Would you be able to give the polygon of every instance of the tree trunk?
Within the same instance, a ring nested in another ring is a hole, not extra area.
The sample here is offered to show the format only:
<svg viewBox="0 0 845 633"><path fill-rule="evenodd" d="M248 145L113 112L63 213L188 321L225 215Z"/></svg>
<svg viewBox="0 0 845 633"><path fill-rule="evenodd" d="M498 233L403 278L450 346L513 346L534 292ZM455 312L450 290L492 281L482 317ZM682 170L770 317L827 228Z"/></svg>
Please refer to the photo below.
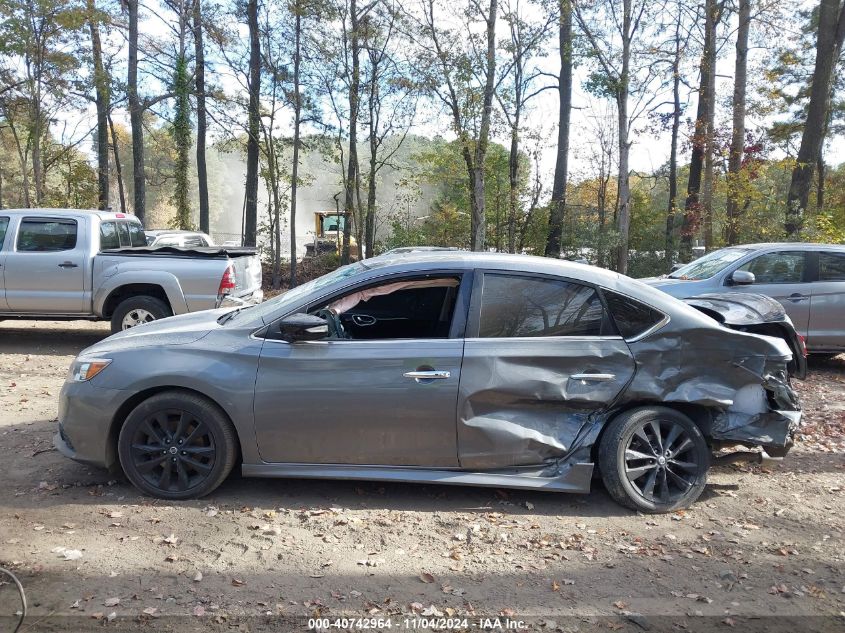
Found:
<svg viewBox="0 0 845 633"><path fill-rule="evenodd" d="M290 284L291 288L297 285L296 272L297 265L296 222L300 136L301 116L300 72L301 64L301 39L302 29L301 20L302 8L299 0L295 0L293 7L295 17L294 82L294 130L291 185L290 220ZM317 252L316 235L315 237L315 255Z"/></svg>
<svg viewBox="0 0 845 633"><path fill-rule="evenodd" d="M127 212L126 206L125 191L122 172L122 167L119 152L118 138L116 132L110 112L108 115L108 123L110 131L112 143L112 147L115 165L115 172L117 177L117 181L120 204L120 209L123 214Z"/></svg>
<svg viewBox="0 0 845 633"><path fill-rule="evenodd" d="M705 13L705 37L700 66L700 82L698 94L698 101L689 172L689 176L681 234L681 261L690 261L694 236L700 226L702 214L701 191L707 141L707 128L710 117L710 109L714 105L709 102L710 86L714 80L715 37L716 27L720 18L720 11L716 0L706 0Z"/></svg>
<svg viewBox="0 0 845 633"><path fill-rule="evenodd" d="M807 207L814 169L823 141L824 126L830 103L831 83L835 67L839 57L845 36L845 1L840 5L839 0L821 0L819 8L818 29L815 66L812 80L809 104L796 164L793 170L787 200L787 206L784 227L789 238L793 239L797 238L803 227L805 211Z"/></svg>
<svg viewBox="0 0 845 633"><path fill-rule="evenodd" d="M94 73L93 77L95 92L96 118L97 122L96 137L98 184L98 209L105 209L109 207L109 191L110 187L109 168L109 141L108 116L110 105L108 78L103 65L101 44L95 0L87 0L86 6L88 15L88 24L91 38Z"/></svg>
<svg viewBox="0 0 845 633"><path fill-rule="evenodd" d="M738 241L738 222L740 207L739 177L742 165L745 140L747 69L748 46L751 16L751 0L739 0L739 22L737 34L735 72L733 98L733 124L728 169L727 184L728 182L725 237L727 245L735 245Z"/></svg>
<svg viewBox="0 0 845 633"><path fill-rule="evenodd" d="M187 58L187 41L190 17L188 11L187 0L181 0L179 7L179 48L173 75L173 90L175 98L174 116L171 131L176 151L176 159L174 165L174 188L173 201L176 207L176 228L183 230L191 230L191 214L189 198L189 176L191 140L191 109L190 102L191 84Z"/></svg>
<svg viewBox="0 0 845 633"><path fill-rule="evenodd" d="M194 0L193 11L193 32L195 52L195 82L197 117L197 138L196 155L199 201L199 224L200 230L206 233L210 233L210 217L206 151L207 116L206 111L205 72L202 12L202 0Z"/></svg>
<svg viewBox="0 0 845 633"><path fill-rule="evenodd" d="M676 21L675 42L675 49L672 66L673 82L673 105L669 167L669 197L666 220L664 247L665 251L664 256L667 273L671 270L674 261L675 239L674 241L675 223L678 205L678 167L677 151L681 115L680 86L681 36L680 30L681 21L680 15Z"/></svg>
<svg viewBox="0 0 845 633"><path fill-rule="evenodd" d="M508 253L515 253L516 227L516 220L518 208L518 178L519 156L519 131L521 108L521 96L519 86L516 90L516 110L511 131L511 141L508 162L509 182L507 234Z"/></svg>
<svg viewBox="0 0 845 633"><path fill-rule="evenodd" d="M702 203L702 208L705 250L709 252L713 246L713 215L712 211L714 183L714 161L715 149L714 144L715 122L715 85L717 58L715 51L715 30L714 33L714 48L712 77L709 87L709 91L707 100L709 105L707 116L705 143L705 157L701 199Z"/></svg>
<svg viewBox="0 0 845 633"><path fill-rule="evenodd" d="M618 201L617 226L619 233L619 242L617 254L616 271L626 275L628 267L628 244L630 221L629 151L630 147L629 139L628 100L630 78L631 34L632 11L631 0L623 0L623 11L622 65L617 92L619 169L618 176Z"/></svg>
<svg viewBox="0 0 845 633"><path fill-rule="evenodd" d="M258 22L258 0L248 0L247 13L250 45L249 68L249 94L248 119L247 162L245 201L244 235L243 240L244 246L257 246L257 213L259 153L259 121L260 68L261 63Z"/></svg>
<svg viewBox="0 0 845 633"><path fill-rule="evenodd" d="M352 63L350 83L348 99L349 103L349 151L344 195L344 219L343 242L341 262L345 264L350 262L350 250L351 224L355 215L355 192L358 179L357 129L359 108L360 72L360 48L358 28L358 15L357 0L350 0L350 48Z"/></svg>
<svg viewBox="0 0 845 633"><path fill-rule="evenodd" d="M128 69L127 92L132 140L134 199L133 210L138 219L143 223L145 219L145 175L142 107L138 90L138 18L139 0L126 0L129 17L128 52Z"/></svg>
<svg viewBox="0 0 845 633"><path fill-rule="evenodd" d="M572 13L571 0L559 0L559 42L560 68L558 85L559 107L559 116L557 150L549 219L549 230L545 248L545 257L560 257L566 201L566 191L568 176L568 158L570 121L572 97Z"/></svg>
<svg viewBox="0 0 845 633"><path fill-rule="evenodd" d="M485 211L485 178L484 169L491 123L492 105L494 96L496 64L496 35L495 31L498 8L497 0L490 0L489 11L486 21L486 39L487 43L485 84L483 95L483 107L478 139L474 151L474 162L471 178L473 193L471 197L471 251L483 251L485 247L486 218Z"/></svg>

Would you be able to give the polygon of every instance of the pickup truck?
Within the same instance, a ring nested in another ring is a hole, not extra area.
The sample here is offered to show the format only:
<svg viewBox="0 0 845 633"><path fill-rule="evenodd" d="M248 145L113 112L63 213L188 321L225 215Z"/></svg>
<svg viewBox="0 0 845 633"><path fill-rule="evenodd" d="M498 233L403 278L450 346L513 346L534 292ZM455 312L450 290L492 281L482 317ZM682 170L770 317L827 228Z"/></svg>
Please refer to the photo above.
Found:
<svg viewBox="0 0 845 633"><path fill-rule="evenodd" d="M260 259L253 249L212 247L187 249L174 247L148 248L142 225L135 216L119 213L62 209L0 210L0 319L93 320L110 320L112 331L117 332L164 317L218 307L250 305L262 301Z"/></svg>

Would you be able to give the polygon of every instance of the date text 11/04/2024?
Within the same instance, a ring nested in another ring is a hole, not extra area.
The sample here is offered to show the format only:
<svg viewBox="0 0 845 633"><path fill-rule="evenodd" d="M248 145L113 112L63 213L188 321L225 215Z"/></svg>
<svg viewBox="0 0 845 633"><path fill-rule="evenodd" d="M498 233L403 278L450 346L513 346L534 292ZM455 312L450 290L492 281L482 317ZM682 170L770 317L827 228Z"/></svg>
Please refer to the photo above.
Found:
<svg viewBox="0 0 845 633"><path fill-rule="evenodd" d="M493 616L489 617L458 617L448 618L419 616L393 619L389 618L313 618L308 620L308 630L320 632L334 629L345 630L389 630L395 628L399 630L455 630L459 631L472 629L489 631L502 630L524 630L528 628L528 624L522 620L506 617Z"/></svg>

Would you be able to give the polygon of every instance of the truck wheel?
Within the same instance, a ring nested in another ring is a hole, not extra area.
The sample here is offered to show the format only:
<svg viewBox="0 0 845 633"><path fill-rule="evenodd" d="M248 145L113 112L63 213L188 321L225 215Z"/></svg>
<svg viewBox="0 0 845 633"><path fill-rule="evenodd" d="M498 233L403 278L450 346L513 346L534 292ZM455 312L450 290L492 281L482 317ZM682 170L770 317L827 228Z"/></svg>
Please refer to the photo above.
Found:
<svg viewBox="0 0 845 633"><path fill-rule="evenodd" d="M115 333L156 320L172 316L169 306L159 299L155 297L144 295L137 295L125 299L116 307L111 319L111 331Z"/></svg>
<svg viewBox="0 0 845 633"><path fill-rule="evenodd" d="M199 498L212 492L222 483L232 470L238 456L238 444L235 431L225 413L215 404L197 394L175 391L159 393L140 403L128 416L120 431L118 439L118 452L120 463L127 478L142 492L162 499L179 500Z"/></svg>
<svg viewBox="0 0 845 633"><path fill-rule="evenodd" d="M617 502L632 509L647 513L663 513L687 507L698 498L705 487L709 465L709 448L699 428L685 415L666 407L642 407L625 412L614 419L603 434L598 453L599 466L606 489Z"/></svg>

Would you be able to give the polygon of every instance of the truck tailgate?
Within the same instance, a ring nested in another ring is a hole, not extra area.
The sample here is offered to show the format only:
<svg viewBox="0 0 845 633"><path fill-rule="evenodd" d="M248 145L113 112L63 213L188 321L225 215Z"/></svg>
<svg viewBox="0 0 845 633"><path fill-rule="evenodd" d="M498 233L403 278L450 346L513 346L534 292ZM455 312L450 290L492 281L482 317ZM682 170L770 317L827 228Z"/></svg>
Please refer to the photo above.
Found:
<svg viewBox="0 0 845 633"><path fill-rule="evenodd" d="M255 254L245 256L237 256L231 259L235 272L235 289L233 294L238 297L252 294L257 290L261 288L262 280L262 269L259 256Z"/></svg>

